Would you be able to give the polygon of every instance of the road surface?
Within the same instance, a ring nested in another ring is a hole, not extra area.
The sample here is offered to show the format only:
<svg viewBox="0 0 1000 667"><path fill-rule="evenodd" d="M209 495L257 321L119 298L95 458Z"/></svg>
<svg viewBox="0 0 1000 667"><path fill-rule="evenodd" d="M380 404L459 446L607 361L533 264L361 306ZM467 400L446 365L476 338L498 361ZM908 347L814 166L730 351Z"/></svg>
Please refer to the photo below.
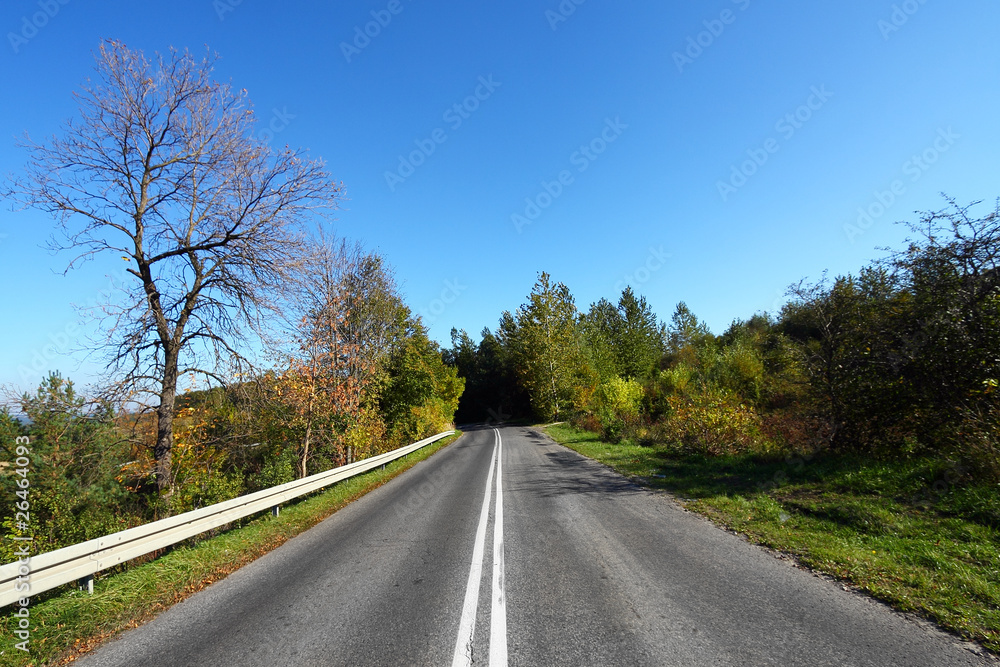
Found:
<svg viewBox="0 0 1000 667"><path fill-rule="evenodd" d="M79 661L80 666L175 665L179 666L380 665L669 666L732 665L933 666L997 664L949 635L802 570L684 510L667 495L651 492L527 428L484 428L468 431L460 440L271 553Z"/></svg>

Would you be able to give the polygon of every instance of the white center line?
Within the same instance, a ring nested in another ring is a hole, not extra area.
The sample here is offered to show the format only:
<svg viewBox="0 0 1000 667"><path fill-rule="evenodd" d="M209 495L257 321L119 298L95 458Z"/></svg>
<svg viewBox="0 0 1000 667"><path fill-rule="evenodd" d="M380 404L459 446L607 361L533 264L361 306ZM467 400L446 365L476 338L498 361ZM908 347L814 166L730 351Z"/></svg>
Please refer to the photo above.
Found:
<svg viewBox="0 0 1000 667"><path fill-rule="evenodd" d="M493 589L493 596L491 616L490 667L507 667L507 643L504 556L503 522L502 460L503 452L502 439L497 429L496 434L498 446L496 488L496 504L494 524Z"/></svg>
<svg viewBox="0 0 1000 667"><path fill-rule="evenodd" d="M486 485L486 489L475 540L472 560L457 640L453 656L453 667L470 667L472 663L473 637L475 626L479 592L485 548L485 539L492 488L493 473L499 447L499 432L495 430L496 438Z"/></svg>

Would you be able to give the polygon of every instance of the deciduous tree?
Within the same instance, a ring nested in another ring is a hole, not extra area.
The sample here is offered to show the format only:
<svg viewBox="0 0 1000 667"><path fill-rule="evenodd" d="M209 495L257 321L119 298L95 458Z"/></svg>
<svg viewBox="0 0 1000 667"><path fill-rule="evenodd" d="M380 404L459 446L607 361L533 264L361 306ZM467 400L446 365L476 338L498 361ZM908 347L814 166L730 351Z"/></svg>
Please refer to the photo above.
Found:
<svg viewBox="0 0 1000 667"><path fill-rule="evenodd" d="M104 311L109 370L135 401L150 395L158 417L154 450L157 486L165 494L171 489L171 453L178 378L190 371L224 382L232 364L247 364L246 345L263 328L289 272L299 261L305 215L311 210L334 207L340 191L320 162L307 159L300 150L275 150L254 135L254 115L245 92L212 79L214 58L175 51L150 59L118 42L104 42L96 55L97 77L79 91L80 118L67 124L62 136L41 144L24 140L30 156L26 177L16 180L9 190L23 203L58 216L63 234L53 245L78 252L67 270L83 260L102 254L127 261L131 280Z"/></svg>

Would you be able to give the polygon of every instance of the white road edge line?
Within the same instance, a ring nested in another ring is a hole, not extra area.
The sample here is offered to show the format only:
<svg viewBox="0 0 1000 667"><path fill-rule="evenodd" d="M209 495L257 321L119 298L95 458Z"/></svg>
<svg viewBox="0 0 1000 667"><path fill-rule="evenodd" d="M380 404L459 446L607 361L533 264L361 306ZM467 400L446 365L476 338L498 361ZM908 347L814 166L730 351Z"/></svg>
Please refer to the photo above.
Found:
<svg viewBox="0 0 1000 667"><path fill-rule="evenodd" d="M473 634L475 629L479 592L485 548L485 540L492 489L493 475L499 443L499 432L495 431L496 435L494 448L486 484L486 488L474 545L474 549L460 624L452 662L452 667L472 667Z"/></svg>
<svg viewBox="0 0 1000 667"><path fill-rule="evenodd" d="M507 667L507 639L504 558L503 519L502 466L503 447L499 429L496 433L498 446L496 486L496 505L494 522L493 593L491 617L490 657L489 663L490 667Z"/></svg>

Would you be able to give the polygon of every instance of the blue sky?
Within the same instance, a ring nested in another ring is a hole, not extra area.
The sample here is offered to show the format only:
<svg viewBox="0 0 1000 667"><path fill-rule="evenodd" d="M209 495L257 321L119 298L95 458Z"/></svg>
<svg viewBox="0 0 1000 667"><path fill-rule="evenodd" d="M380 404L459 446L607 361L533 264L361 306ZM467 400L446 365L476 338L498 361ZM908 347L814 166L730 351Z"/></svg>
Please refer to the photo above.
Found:
<svg viewBox="0 0 1000 667"><path fill-rule="evenodd" d="M0 108L0 174L16 173L26 161L13 138L26 130L36 139L58 132L61 122L77 113L71 93L93 72L92 53L104 37L150 53L174 47L218 52L217 76L249 91L264 129L274 129L274 143L308 148L345 185L347 197L333 224L337 233L380 250L395 267L409 305L424 316L433 337L446 344L453 325L474 334L523 302L541 269L568 285L582 308L631 284L665 321L682 299L718 333L734 319L780 308L786 286L802 278L855 271L906 236L894 221L917 218L913 211L943 208L942 191L963 202L1000 196L997 176L1000 6L992 0L827 1L806 3L718 0L697 3L576 0L484 4L418 0L265 3L261 0L180 0L169 3L67 0L7 0L0 9L0 74L5 103ZM58 370L85 385L101 362L72 350L86 344L87 330L72 306L92 302L122 268L116 256L61 275L71 256L50 254L40 246L54 229L49 217L0 206L0 278L7 289L0 331L0 383L32 389L47 370ZM870 213L858 226L859 208Z"/></svg>

